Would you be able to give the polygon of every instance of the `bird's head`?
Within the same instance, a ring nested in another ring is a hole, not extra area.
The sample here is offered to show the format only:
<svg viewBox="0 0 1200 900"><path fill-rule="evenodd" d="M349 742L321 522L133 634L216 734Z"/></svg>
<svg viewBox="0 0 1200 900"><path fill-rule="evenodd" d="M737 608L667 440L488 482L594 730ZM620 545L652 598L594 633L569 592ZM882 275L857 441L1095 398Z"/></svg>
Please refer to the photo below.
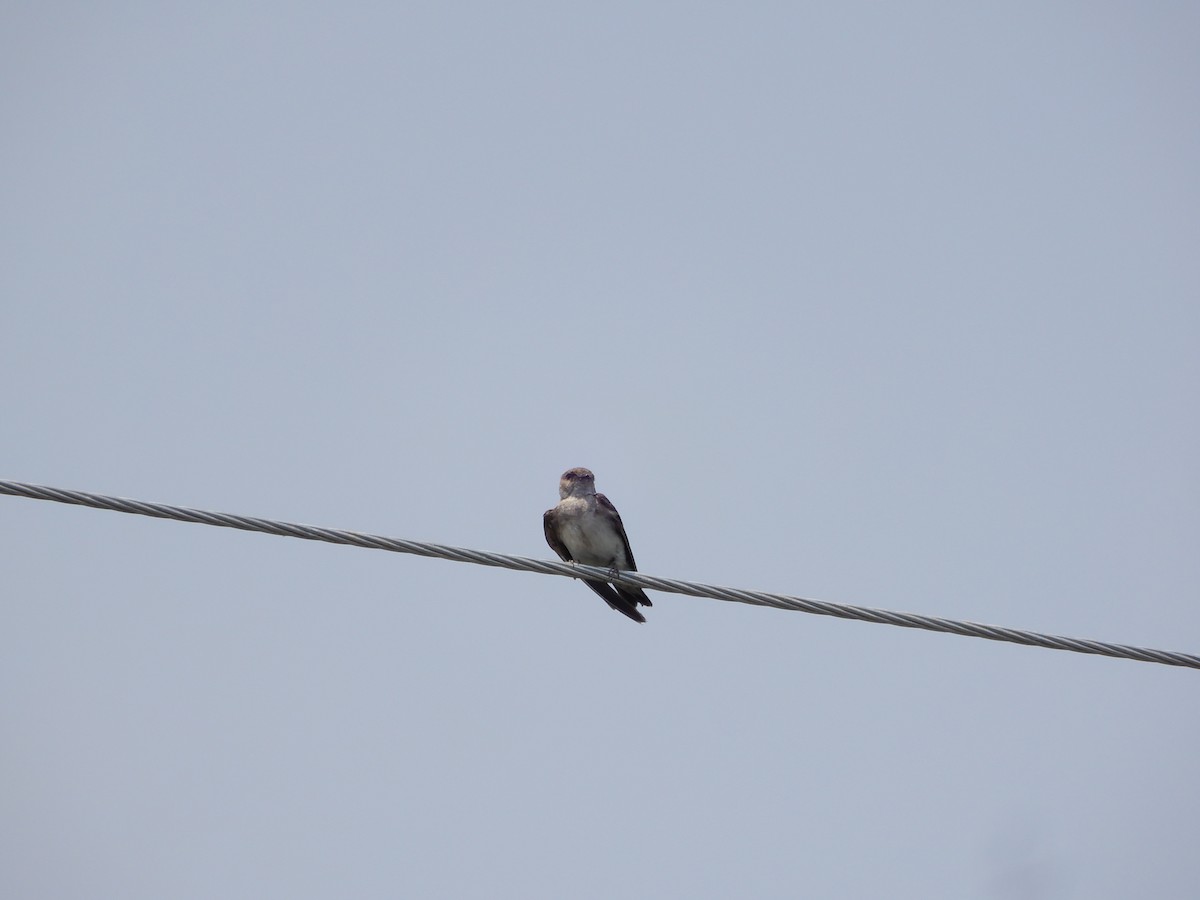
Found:
<svg viewBox="0 0 1200 900"><path fill-rule="evenodd" d="M594 474L586 468L577 467L568 470L561 476L559 488L561 498L576 496L584 496L595 494Z"/></svg>

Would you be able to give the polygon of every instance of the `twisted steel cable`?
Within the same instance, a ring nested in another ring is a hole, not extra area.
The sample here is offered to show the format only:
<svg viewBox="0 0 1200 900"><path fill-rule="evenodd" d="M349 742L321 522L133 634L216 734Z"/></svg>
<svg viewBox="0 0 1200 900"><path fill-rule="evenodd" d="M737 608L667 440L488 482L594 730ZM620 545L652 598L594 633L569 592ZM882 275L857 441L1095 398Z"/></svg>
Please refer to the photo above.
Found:
<svg viewBox="0 0 1200 900"><path fill-rule="evenodd" d="M545 574L627 583L647 589L835 617L1060 650L1200 669L1200 656L1190 654L1066 637L937 617L842 604L771 593L723 587L556 561L549 561L246 516L200 510L12 481L0 481L0 494L44 500L153 517L389 551Z"/></svg>

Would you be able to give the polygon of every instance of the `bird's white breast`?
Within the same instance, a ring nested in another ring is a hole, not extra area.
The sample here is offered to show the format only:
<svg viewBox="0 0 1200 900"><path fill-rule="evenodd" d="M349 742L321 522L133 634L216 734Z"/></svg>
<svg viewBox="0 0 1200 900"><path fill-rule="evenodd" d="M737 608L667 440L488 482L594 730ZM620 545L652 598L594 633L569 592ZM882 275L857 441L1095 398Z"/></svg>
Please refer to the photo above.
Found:
<svg viewBox="0 0 1200 900"><path fill-rule="evenodd" d="M566 501L561 505L563 513L560 536L575 561L588 565L605 566L621 565L624 557L624 544L618 531L612 527L610 522L596 514L586 501L574 502Z"/></svg>

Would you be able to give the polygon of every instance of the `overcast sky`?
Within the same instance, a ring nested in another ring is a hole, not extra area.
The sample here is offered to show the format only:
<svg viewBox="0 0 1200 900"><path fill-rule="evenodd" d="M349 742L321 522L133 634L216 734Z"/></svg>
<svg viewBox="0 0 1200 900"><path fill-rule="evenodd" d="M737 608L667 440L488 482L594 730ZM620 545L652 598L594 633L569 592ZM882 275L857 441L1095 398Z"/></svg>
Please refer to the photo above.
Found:
<svg viewBox="0 0 1200 900"><path fill-rule="evenodd" d="M776 4L216 3L0 5L0 477L551 559L540 525L564 468L587 465L621 512L642 571L652 574L1200 653L1200 165L1200 10L1181 3ZM580 582L0 497L0 895L16 898L263 898L1192 898L1200 881L1200 673L658 593L643 626L612 611Z"/></svg>

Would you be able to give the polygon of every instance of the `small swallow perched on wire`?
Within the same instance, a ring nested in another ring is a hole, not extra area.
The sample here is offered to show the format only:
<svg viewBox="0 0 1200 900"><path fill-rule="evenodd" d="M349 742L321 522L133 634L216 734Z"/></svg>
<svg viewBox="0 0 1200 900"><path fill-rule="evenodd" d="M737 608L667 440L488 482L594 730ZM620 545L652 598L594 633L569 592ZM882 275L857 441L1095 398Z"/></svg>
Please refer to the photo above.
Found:
<svg viewBox="0 0 1200 900"><path fill-rule="evenodd" d="M571 468L562 475L559 485L560 503L544 513L544 530L547 543L565 561L617 570L636 571L636 565L620 515L608 498L596 492L593 473L585 468ZM605 600L611 607L638 622L646 622L637 605L653 606L642 589L625 585L586 580L587 586Z"/></svg>

